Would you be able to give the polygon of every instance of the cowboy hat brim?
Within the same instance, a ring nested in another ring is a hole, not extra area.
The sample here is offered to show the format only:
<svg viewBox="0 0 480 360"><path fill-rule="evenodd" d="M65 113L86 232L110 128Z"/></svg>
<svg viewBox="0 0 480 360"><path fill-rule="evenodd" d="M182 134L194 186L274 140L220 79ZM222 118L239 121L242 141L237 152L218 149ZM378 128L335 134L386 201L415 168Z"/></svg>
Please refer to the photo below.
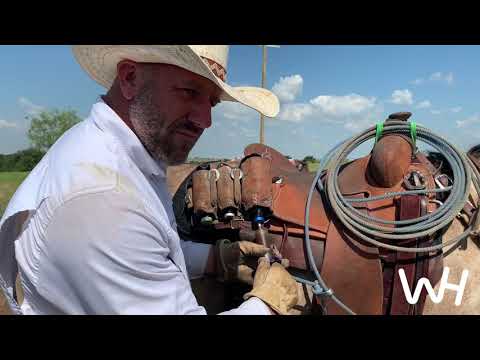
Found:
<svg viewBox="0 0 480 360"><path fill-rule="evenodd" d="M217 85L222 91L220 99L224 101L232 101L241 103L255 110L268 117L275 117L279 111L279 101L276 95L266 89L254 87L233 87L219 79L197 53L188 45L74 45L73 50L74 56L83 69L98 83L109 90L116 76L117 65L121 60L128 59L136 62L155 63L162 63L175 65L209 79Z"/></svg>

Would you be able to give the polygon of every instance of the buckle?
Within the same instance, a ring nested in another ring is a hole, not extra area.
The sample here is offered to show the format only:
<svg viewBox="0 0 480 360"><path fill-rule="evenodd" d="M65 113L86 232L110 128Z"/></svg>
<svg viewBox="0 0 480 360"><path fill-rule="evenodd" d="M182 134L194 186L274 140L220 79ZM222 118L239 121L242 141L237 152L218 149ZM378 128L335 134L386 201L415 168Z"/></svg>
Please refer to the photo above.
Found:
<svg viewBox="0 0 480 360"><path fill-rule="evenodd" d="M419 171L418 170L414 170L407 174L404 178L403 182L406 188L410 190L422 190L426 188L426 179L424 175Z"/></svg>

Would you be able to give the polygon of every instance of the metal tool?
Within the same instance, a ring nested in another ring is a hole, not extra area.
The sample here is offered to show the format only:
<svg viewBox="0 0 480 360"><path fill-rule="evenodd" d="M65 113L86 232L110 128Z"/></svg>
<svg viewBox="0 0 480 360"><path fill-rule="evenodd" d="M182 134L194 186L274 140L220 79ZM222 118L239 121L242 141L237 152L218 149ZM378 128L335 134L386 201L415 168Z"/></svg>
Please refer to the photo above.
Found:
<svg viewBox="0 0 480 360"><path fill-rule="evenodd" d="M269 250L265 256L269 261L271 263L277 262L282 263L283 259L279 251L274 244L270 241L268 236L267 231L264 227L265 219L262 211L259 207L256 210L256 215L253 222L257 228L255 230L256 242L261 244L268 248Z"/></svg>

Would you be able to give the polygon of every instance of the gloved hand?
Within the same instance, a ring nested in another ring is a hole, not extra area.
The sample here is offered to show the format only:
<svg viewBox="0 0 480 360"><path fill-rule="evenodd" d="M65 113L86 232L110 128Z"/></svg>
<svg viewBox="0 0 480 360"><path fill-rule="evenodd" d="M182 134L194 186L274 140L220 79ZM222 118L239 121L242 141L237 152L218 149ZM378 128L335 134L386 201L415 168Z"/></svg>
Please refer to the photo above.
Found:
<svg viewBox="0 0 480 360"><path fill-rule="evenodd" d="M8 303L6 296L0 288L0 315L13 315L13 314Z"/></svg>
<svg viewBox="0 0 480 360"><path fill-rule="evenodd" d="M253 273L257 265L258 258L266 255L269 249L263 245L247 241L230 242L228 239L222 239L217 241L216 246L217 272L222 280L227 281L237 280L244 283L251 285L253 284ZM288 261L283 261L284 266L288 266Z"/></svg>
<svg viewBox="0 0 480 360"><path fill-rule="evenodd" d="M258 261L258 267L257 267L252 290L243 296L246 301L251 297L256 297L260 299L276 312L281 315L287 315L290 309L298 304L298 290L296 282L291 275L287 272L283 266L278 263L271 264L266 258L260 258Z"/></svg>

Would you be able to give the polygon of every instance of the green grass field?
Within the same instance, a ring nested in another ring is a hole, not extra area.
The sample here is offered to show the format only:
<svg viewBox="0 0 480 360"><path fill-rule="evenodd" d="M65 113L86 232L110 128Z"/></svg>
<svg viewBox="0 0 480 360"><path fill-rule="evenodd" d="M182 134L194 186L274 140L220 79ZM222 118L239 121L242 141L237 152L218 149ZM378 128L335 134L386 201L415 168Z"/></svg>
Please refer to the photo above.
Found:
<svg viewBox="0 0 480 360"><path fill-rule="evenodd" d="M28 172L0 172L0 219L3 214L10 199L18 187L28 174Z"/></svg>

